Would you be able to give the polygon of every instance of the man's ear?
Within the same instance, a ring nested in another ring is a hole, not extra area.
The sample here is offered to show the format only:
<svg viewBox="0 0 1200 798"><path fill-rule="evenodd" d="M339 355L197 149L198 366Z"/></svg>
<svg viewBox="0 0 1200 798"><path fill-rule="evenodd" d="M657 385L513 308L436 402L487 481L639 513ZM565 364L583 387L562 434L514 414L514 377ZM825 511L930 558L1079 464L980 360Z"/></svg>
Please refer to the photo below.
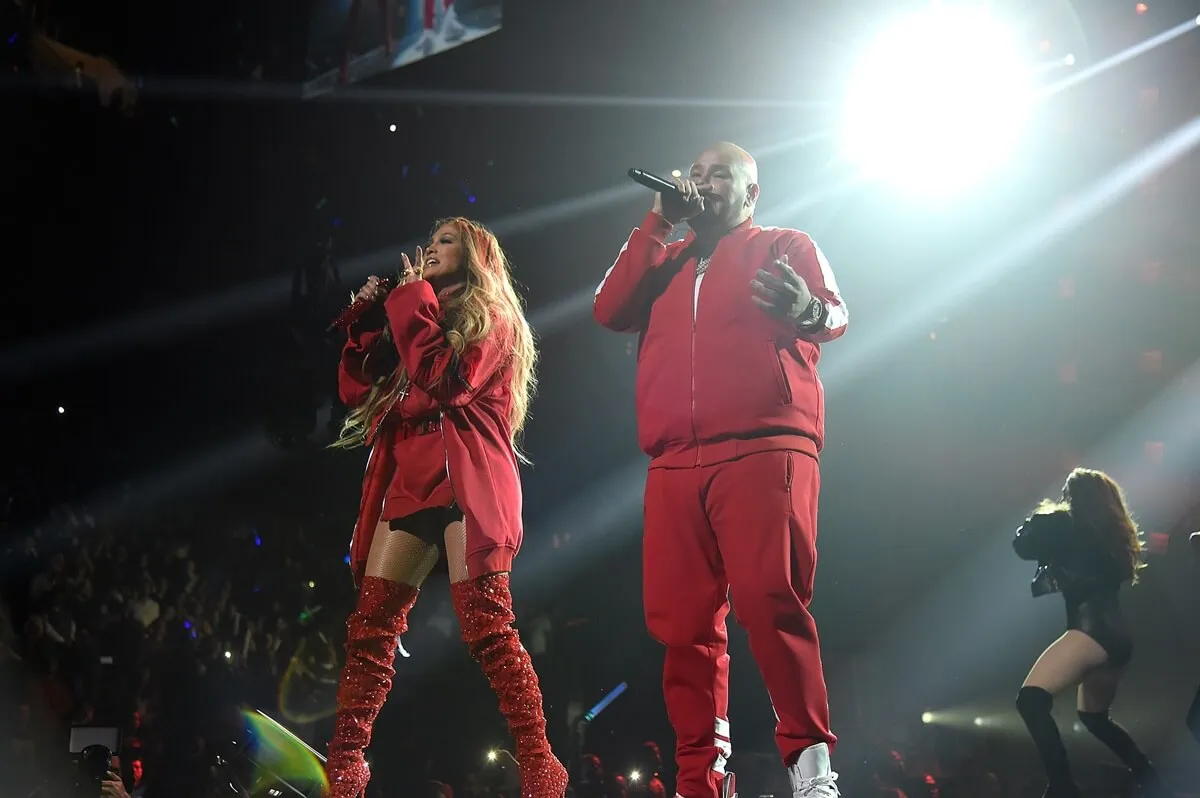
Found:
<svg viewBox="0 0 1200 798"><path fill-rule="evenodd" d="M747 189L747 207L754 208L760 193L760 186L756 183L751 183Z"/></svg>

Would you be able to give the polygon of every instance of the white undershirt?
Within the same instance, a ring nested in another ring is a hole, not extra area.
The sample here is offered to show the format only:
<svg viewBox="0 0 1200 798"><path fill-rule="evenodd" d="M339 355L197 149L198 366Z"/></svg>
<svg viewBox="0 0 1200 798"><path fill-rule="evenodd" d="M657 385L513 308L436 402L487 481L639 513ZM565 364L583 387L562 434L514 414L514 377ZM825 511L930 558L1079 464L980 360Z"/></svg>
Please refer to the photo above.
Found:
<svg viewBox="0 0 1200 798"><path fill-rule="evenodd" d="M693 307L693 324L695 323L697 316L700 288L705 276L711 257L707 258L701 258L696 265L696 275L694 284Z"/></svg>

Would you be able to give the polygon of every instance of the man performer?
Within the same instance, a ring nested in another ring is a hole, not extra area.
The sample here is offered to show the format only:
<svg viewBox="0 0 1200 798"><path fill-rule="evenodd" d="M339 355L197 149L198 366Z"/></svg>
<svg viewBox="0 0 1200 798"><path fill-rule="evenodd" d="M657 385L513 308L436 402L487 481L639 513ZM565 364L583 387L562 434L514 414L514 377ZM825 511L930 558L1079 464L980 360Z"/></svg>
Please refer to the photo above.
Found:
<svg viewBox="0 0 1200 798"><path fill-rule="evenodd" d="M605 328L640 334L636 399L640 446L651 457L644 504L644 607L649 633L665 646L664 698L677 739L677 793L680 798L717 798L729 756L727 616L731 596L777 715L776 740L796 798L830 798L839 794L828 758L837 740L831 731L816 625L807 608L813 592L820 453L823 444L824 394L816 371L821 344L842 336L849 318L829 265L814 241L801 231L755 226L751 218L760 192L755 160L736 144L720 143L701 154L674 192L657 195L652 211L633 232L595 294L594 316ZM686 221L691 231L681 242L665 243L674 226Z"/></svg>

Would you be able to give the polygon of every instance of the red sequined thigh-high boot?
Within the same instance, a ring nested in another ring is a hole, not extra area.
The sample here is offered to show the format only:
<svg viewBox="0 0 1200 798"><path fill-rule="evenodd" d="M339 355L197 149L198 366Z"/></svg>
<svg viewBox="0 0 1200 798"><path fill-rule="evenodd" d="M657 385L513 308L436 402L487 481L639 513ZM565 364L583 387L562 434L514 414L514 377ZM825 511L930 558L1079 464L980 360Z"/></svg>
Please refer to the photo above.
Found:
<svg viewBox="0 0 1200 798"><path fill-rule="evenodd" d="M347 620L346 661L339 681L334 736L329 744L326 771L329 778L331 798L356 798L365 791L370 775L363 753L370 741L374 722L390 690L394 673L393 664L398 637L407 630L407 616L417 598L418 588L367 575L363 580L356 607Z"/></svg>
<svg viewBox="0 0 1200 798"><path fill-rule="evenodd" d="M454 607L461 626L462 636L472 656L480 665L499 701L500 710L507 722L514 741L521 780L521 798L564 798L568 780L567 771L551 750L547 737L542 693L530 656L521 643L515 627L508 573L497 573L453 584L451 588Z"/></svg>

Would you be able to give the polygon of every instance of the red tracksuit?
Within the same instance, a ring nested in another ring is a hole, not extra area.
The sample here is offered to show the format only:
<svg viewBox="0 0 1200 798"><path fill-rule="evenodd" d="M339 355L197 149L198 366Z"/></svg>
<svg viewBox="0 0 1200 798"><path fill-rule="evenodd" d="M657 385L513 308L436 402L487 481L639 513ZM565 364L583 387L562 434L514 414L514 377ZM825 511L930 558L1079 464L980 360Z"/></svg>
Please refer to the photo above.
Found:
<svg viewBox="0 0 1200 798"><path fill-rule="evenodd" d="M427 30L434 30L436 18L435 0L424 0L424 28ZM448 11L453 6L453 0L444 0L443 5L444 10Z"/></svg>
<svg viewBox="0 0 1200 798"><path fill-rule="evenodd" d="M383 303L397 352L410 377L410 390L383 418L374 437L364 480L360 509L351 545L351 568L360 585L378 521L404 517L427 507L445 507L457 502L465 518L469 577L509 571L522 539L522 493L516 456L511 441L511 340L505 327L497 321L488 337L456 358L442 330L440 304L429 282L420 280L395 288ZM363 363L373 346L389 344L379 339L380 330L352 334L344 349L339 369L339 387L342 400L351 408L364 401L371 385L370 363Z"/></svg>
<svg viewBox="0 0 1200 798"><path fill-rule="evenodd" d="M821 741L833 745L816 625L807 608L812 596L819 480L818 454L823 444L824 400L816 369L822 343L843 335L848 317L831 271L816 245L805 233L744 223L720 240L704 273L697 276L693 234L669 246L664 243L672 227L661 215L650 213L633 233L597 291L593 314L607 328L638 333L637 410L640 447L651 457L644 506L644 606L649 632L666 646L663 693L677 740L678 792L687 798L714 798L729 755L727 617L730 594L777 713L776 742L787 766L806 748ZM760 267L777 272L774 261L786 254L790 265L828 307L824 327L803 335L753 304L750 282Z"/></svg>

